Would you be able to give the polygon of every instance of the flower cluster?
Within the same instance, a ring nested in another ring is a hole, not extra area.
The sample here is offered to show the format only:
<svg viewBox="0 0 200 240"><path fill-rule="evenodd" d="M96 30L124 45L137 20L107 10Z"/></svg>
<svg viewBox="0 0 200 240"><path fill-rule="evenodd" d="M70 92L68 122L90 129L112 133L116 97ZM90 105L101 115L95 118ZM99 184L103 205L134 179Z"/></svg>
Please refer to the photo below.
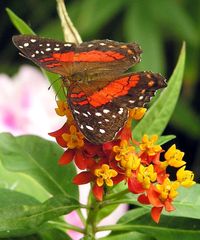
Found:
<svg viewBox="0 0 200 240"><path fill-rule="evenodd" d="M73 182L78 185L91 182L93 193L97 200L102 201L106 189L115 185L122 181L126 183L130 192L138 195L138 201L143 204L149 204L152 206L151 215L154 221L158 223L162 210L171 211L175 209L172 203L178 194L177 190L180 186L189 187L195 184L194 180L194 174L190 171L185 169L186 162L183 161L184 153L176 148L175 143L165 152L160 145L156 143L158 140L158 135L149 136L145 134L139 143L132 138L131 125L132 120L140 120L146 112L146 108L136 108L129 111L129 117L127 123L117 136L117 138L111 142L105 143L101 145L96 145L89 142L85 139L81 132L78 131L70 111L66 103L61 101L57 102L58 108L55 110L58 115L67 117L67 121L62 128L50 134L51 136L55 137L59 145L66 149L59 161L60 165L67 164L73 160L78 168L82 171L74 177ZM168 166L178 169L176 173L176 181L171 181L167 172Z"/></svg>

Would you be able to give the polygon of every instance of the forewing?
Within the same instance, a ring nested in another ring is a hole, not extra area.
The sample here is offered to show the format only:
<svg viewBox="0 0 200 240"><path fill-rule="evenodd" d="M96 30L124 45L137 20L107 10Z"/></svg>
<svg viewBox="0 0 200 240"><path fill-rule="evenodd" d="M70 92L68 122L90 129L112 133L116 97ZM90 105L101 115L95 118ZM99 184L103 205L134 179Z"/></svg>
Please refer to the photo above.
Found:
<svg viewBox="0 0 200 240"><path fill-rule="evenodd" d="M117 73L123 72L132 66L140 62L140 54L143 52L137 43L128 43L118 42L105 39L107 40L95 40L88 42L84 42L77 46L74 61L78 69L87 69L88 74L95 72L96 73L101 72L99 73L106 72L119 72Z"/></svg>
<svg viewBox="0 0 200 240"><path fill-rule="evenodd" d="M75 49L76 45L73 43L58 41L46 38L39 37L34 35L17 35L12 38L14 44L20 51L24 56L25 57L31 60L37 65L49 71L56 73L58 73L65 76L69 73L73 62Z"/></svg>
<svg viewBox="0 0 200 240"><path fill-rule="evenodd" d="M65 42L58 41L46 38L39 37L34 35L20 35L16 36L13 36L13 41L16 47L20 50L23 55L31 60L39 66L49 71L53 72L58 73L64 76L71 76L74 74L85 72L88 76L100 73L110 72L114 74L122 72L126 70L140 61L140 55L142 51L139 46L135 43L127 43L129 44L108 40L96 40L88 42L84 42L77 46L73 43Z"/></svg>

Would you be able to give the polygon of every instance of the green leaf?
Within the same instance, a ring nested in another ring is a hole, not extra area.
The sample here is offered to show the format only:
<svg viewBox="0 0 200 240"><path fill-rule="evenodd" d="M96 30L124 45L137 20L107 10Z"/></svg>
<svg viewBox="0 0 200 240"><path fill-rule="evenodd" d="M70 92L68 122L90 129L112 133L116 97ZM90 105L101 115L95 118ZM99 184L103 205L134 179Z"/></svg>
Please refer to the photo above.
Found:
<svg viewBox="0 0 200 240"><path fill-rule="evenodd" d="M9 171L20 172L24 173L32 177L46 189L50 193L53 195L61 194L68 195L78 198L78 187L72 183L72 178L75 176L76 172L74 165L70 164L64 167L59 166L57 162L63 151L56 143L46 140L36 136L30 135L26 135L18 137L14 137L10 134L6 133L2 133L0 136L0 158L4 167Z"/></svg>
<svg viewBox="0 0 200 240"><path fill-rule="evenodd" d="M118 12L122 10L127 1L125 0L115 0L114 5L112 1L102 0L101 1L97 0L84 0L79 2L73 1L71 5L69 5L69 11L70 15L72 18L76 27L77 27L80 32L81 36L85 37L89 37L93 36L98 33L103 26L108 23L108 21L112 19L113 17L117 15Z"/></svg>
<svg viewBox="0 0 200 240"><path fill-rule="evenodd" d="M35 205L41 203L34 198L25 194L15 191L10 190L8 189L4 189L0 188L0 208L9 207L17 205Z"/></svg>
<svg viewBox="0 0 200 240"><path fill-rule="evenodd" d="M165 33L166 34L173 39L172 37L177 38L181 40L183 39L188 43L192 44L196 46L199 42L199 38L198 29L195 21L191 14L188 10L185 4L185 6L184 7L184 2L179 3L179 2L171 0L158 1L156 0L151 0L149 6L148 4L148 9L151 13L154 19L153 19L156 24L159 25L159 28L164 29ZM170 17L166 13L166 12L170 13Z"/></svg>
<svg viewBox="0 0 200 240"><path fill-rule="evenodd" d="M177 65L168 83L168 86L165 88L157 99L152 105L143 118L136 126L133 130L134 137L136 140L140 140L144 133L145 134L151 135L154 134L161 135L165 128L172 114L176 104L179 96L182 83L183 74L184 70L185 56L185 44L183 44Z"/></svg>
<svg viewBox="0 0 200 240"><path fill-rule="evenodd" d="M96 222L99 222L106 217L112 213L118 206L118 204L114 205L112 205L106 206L101 209L99 209L96 220Z"/></svg>
<svg viewBox="0 0 200 240"><path fill-rule="evenodd" d="M24 193L31 196L35 198L39 201L42 202L48 199L49 197L49 193L33 178L29 176L22 173L12 172L9 171L5 169L2 165L1 160L0 162L0 188L2 188L10 190L14 190L19 192ZM31 189L30 187L31 185Z"/></svg>
<svg viewBox="0 0 200 240"><path fill-rule="evenodd" d="M130 1L130 5L127 10L124 21L125 35L127 41L131 42L136 41L141 47L143 51L142 60L139 64L134 67L134 70L140 71L143 70L149 70L157 72L164 73L165 71L164 67L165 65L164 48L163 44L162 37L158 28L158 24L152 21L153 16L149 13L149 5L151 5L151 1L139 0L141 1Z"/></svg>
<svg viewBox="0 0 200 240"><path fill-rule="evenodd" d="M55 218L71 212L73 210L80 208L79 202L72 198L68 198L63 195L61 196L57 196L50 199L46 201L42 204L35 204L35 205L24 203L26 204L18 204L9 206L2 208L0 206L0 237L13 237L31 235L29 234L37 233L40 228L41 228L43 223L47 222L49 220L55 219Z"/></svg>
<svg viewBox="0 0 200 240"><path fill-rule="evenodd" d="M114 231L123 232L136 231L144 234L148 233L148 236L154 237L155 239L160 240L172 240L179 239L188 240L199 239L200 235L200 220L181 217L176 217L162 216L160 221L157 225L151 218L150 214L145 214L136 218L135 217L135 213L136 212L132 211L127 213L129 215L128 218L123 217L126 221L124 223L121 218L121 220L119 220L120 224L117 224L113 226L107 227L108 228L113 230ZM127 221L129 217L130 221ZM131 215L132 213L132 217L131 219Z"/></svg>
<svg viewBox="0 0 200 240"><path fill-rule="evenodd" d="M25 237L12 237L6 238L8 237L4 238L1 238L1 240L27 240L27 239L26 235ZM34 235L30 235L28 236L28 240L41 240L41 237L39 235L35 234Z"/></svg>
<svg viewBox="0 0 200 240"><path fill-rule="evenodd" d="M11 21L18 31L22 34L35 34L33 30L20 18L11 10L8 7L6 10L9 16ZM52 73L46 71L42 69L43 74L48 78L48 79L59 99L65 100L66 98L65 94L63 91L62 85L62 81L55 81L61 77L59 75Z"/></svg>
<svg viewBox="0 0 200 240"><path fill-rule="evenodd" d="M149 213L149 210L144 208L135 208L137 209L130 210L125 213L118 221L119 224L125 224L135 220Z"/></svg>
<svg viewBox="0 0 200 240"><path fill-rule="evenodd" d="M168 135L164 136L160 136L157 142L157 144L162 145L176 138L176 136L174 135Z"/></svg>
<svg viewBox="0 0 200 240"><path fill-rule="evenodd" d="M109 235L109 236L102 238L99 239L101 240L120 240L124 239L129 240L152 240L156 239L147 235L136 232L128 232L130 233L119 234L112 236Z"/></svg>
<svg viewBox="0 0 200 240"><path fill-rule="evenodd" d="M51 228L44 231L40 231L39 233L40 237L40 240L57 240L55 239L62 240L71 240L71 238L64 232L58 229L52 228L51 230Z"/></svg>
<svg viewBox="0 0 200 240"><path fill-rule="evenodd" d="M173 203L176 209L176 210L169 213L169 212L164 211L163 214L171 216L186 217L190 218L199 219L200 221L200 184L196 184L189 189L185 188L181 187L183 188L178 189L179 194L177 198L175 199Z"/></svg>
<svg viewBox="0 0 200 240"><path fill-rule="evenodd" d="M23 34L35 34L33 30L20 18L10 9L8 8L6 8L7 13L11 21L18 31Z"/></svg>

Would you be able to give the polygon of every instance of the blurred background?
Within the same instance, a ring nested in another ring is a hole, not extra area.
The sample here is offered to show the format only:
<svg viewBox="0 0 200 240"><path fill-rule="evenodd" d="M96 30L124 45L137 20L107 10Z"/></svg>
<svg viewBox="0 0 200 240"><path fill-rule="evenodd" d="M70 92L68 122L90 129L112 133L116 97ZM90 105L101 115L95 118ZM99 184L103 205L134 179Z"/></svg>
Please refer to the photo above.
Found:
<svg viewBox="0 0 200 240"><path fill-rule="evenodd" d="M187 166L195 172L197 181L200 175L199 167L200 163L200 78L199 70L200 56L200 0L117 0L113 1L101 0L67 0L66 5L70 16L74 24L84 41L96 39L112 39L118 41L130 42L135 41L140 44L143 50L142 61L138 66L134 67L133 71L142 70L149 70L161 73L168 79L171 75L176 63L181 47L183 41L186 41L187 49L187 56L183 87L180 98L170 122L164 133L165 135L174 133L177 137L174 141L179 149L185 151L185 161L187 161ZM7 76L12 82L14 77L18 73L20 66L26 64L34 66L31 62L18 56L18 52L12 43L11 39L12 35L18 34L17 30L13 27L6 13L5 8L7 7L12 10L28 24L39 35L53 38L61 40L63 39L62 31L56 9L56 0L23 0L19 1L5 0L0 0L0 17L1 21L0 34L0 72L1 76ZM6 83L0 90L0 101L6 90ZM15 106L14 94L5 101L13 103L13 109ZM31 73L27 77L30 79Z"/></svg>

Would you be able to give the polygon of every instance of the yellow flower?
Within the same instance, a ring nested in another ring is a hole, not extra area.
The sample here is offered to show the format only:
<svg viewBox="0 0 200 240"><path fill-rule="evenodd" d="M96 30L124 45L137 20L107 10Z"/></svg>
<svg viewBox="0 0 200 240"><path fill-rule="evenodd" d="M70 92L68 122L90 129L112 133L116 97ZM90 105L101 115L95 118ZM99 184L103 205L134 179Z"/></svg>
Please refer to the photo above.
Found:
<svg viewBox="0 0 200 240"><path fill-rule="evenodd" d="M58 100L57 103L58 108L55 108L55 110L57 114L57 115L62 116L66 116L68 120L68 122L72 123L71 122L73 121L73 117L69 108L66 102L61 100Z"/></svg>
<svg viewBox="0 0 200 240"><path fill-rule="evenodd" d="M194 173L192 171L186 170L185 171L185 166L184 166L178 170L176 174L177 178L177 181L181 183L180 184L184 187L190 187L196 183L197 182L193 181L194 177Z"/></svg>
<svg viewBox="0 0 200 240"><path fill-rule="evenodd" d="M103 164L100 169L95 169L95 172L94 173L97 177L96 182L99 187L103 186L104 183L104 181L107 186L113 186L113 180L110 178L117 176L118 172L114 170L109 168L109 165L105 164Z"/></svg>
<svg viewBox="0 0 200 240"><path fill-rule="evenodd" d="M160 194L160 198L163 202L164 201L168 198L173 199L178 195L177 189L180 185L177 181L171 182L169 178L166 178L163 183L164 184L157 184L156 187L158 191Z"/></svg>
<svg viewBox="0 0 200 240"><path fill-rule="evenodd" d="M129 117L135 120L139 120L143 117L147 110L146 108L141 108L135 107L137 108L130 109L129 112Z"/></svg>
<svg viewBox="0 0 200 240"><path fill-rule="evenodd" d="M125 174L128 178L132 176L132 171L137 169L139 167L140 163L140 158L138 158L137 153L136 155L135 148L132 146L128 145L128 143L126 140L122 140L120 143L120 146L115 146L113 147L113 151L116 153L115 160L119 162L120 162L120 166L125 170Z"/></svg>
<svg viewBox="0 0 200 240"><path fill-rule="evenodd" d="M158 140L158 136L157 135L153 135L150 139L149 136L145 134L142 139L142 143L140 144L140 148L141 150L146 152L149 156L153 156L157 153L161 152L162 149L160 145L154 145L154 143Z"/></svg>
<svg viewBox="0 0 200 240"><path fill-rule="evenodd" d="M64 141L66 141L68 148L72 149L77 148L83 147L84 143L83 138L85 137L81 134L83 133L78 132L75 126L73 125L71 125L70 128L70 132L69 134L67 133L62 134L62 139L63 137Z"/></svg>
<svg viewBox="0 0 200 240"><path fill-rule="evenodd" d="M135 152L135 150L134 146L132 146L128 145L128 144L127 140L123 140L120 142L120 146L115 146L114 145L113 150L116 154L115 159L118 161L120 161L126 158L129 153L134 152Z"/></svg>
<svg viewBox="0 0 200 240"><path fill-rule="evenodd" d="M127 121L126 126L130 128L131 126L132 119L133 120L140 120L144 115L147 110L146 108L141 108L135 107L137 108L129 109L129 116Z"/></svg>
<svg viewBox="0 0 200 240"><path fill-rule="evenodd" d="M176 149L176 145L175 144L171 146L165 154L164 156L166 160L170 166L178 168L186 164L186 162L182 160L183 156L184 156L184 152L179 151L181 150Z"/></svg>
<svg viewBox="0 0 200 240"><path fill-rule="evenodd" d="M149 189L151 182L155 182L157 178L157 174L154 170L154 168L152 164L150 164L150 165L146 167L142 165L140 165L139 170L139 172L137 174L137 179L141 184L142 182L142 184L145 189Z"/></svg>

